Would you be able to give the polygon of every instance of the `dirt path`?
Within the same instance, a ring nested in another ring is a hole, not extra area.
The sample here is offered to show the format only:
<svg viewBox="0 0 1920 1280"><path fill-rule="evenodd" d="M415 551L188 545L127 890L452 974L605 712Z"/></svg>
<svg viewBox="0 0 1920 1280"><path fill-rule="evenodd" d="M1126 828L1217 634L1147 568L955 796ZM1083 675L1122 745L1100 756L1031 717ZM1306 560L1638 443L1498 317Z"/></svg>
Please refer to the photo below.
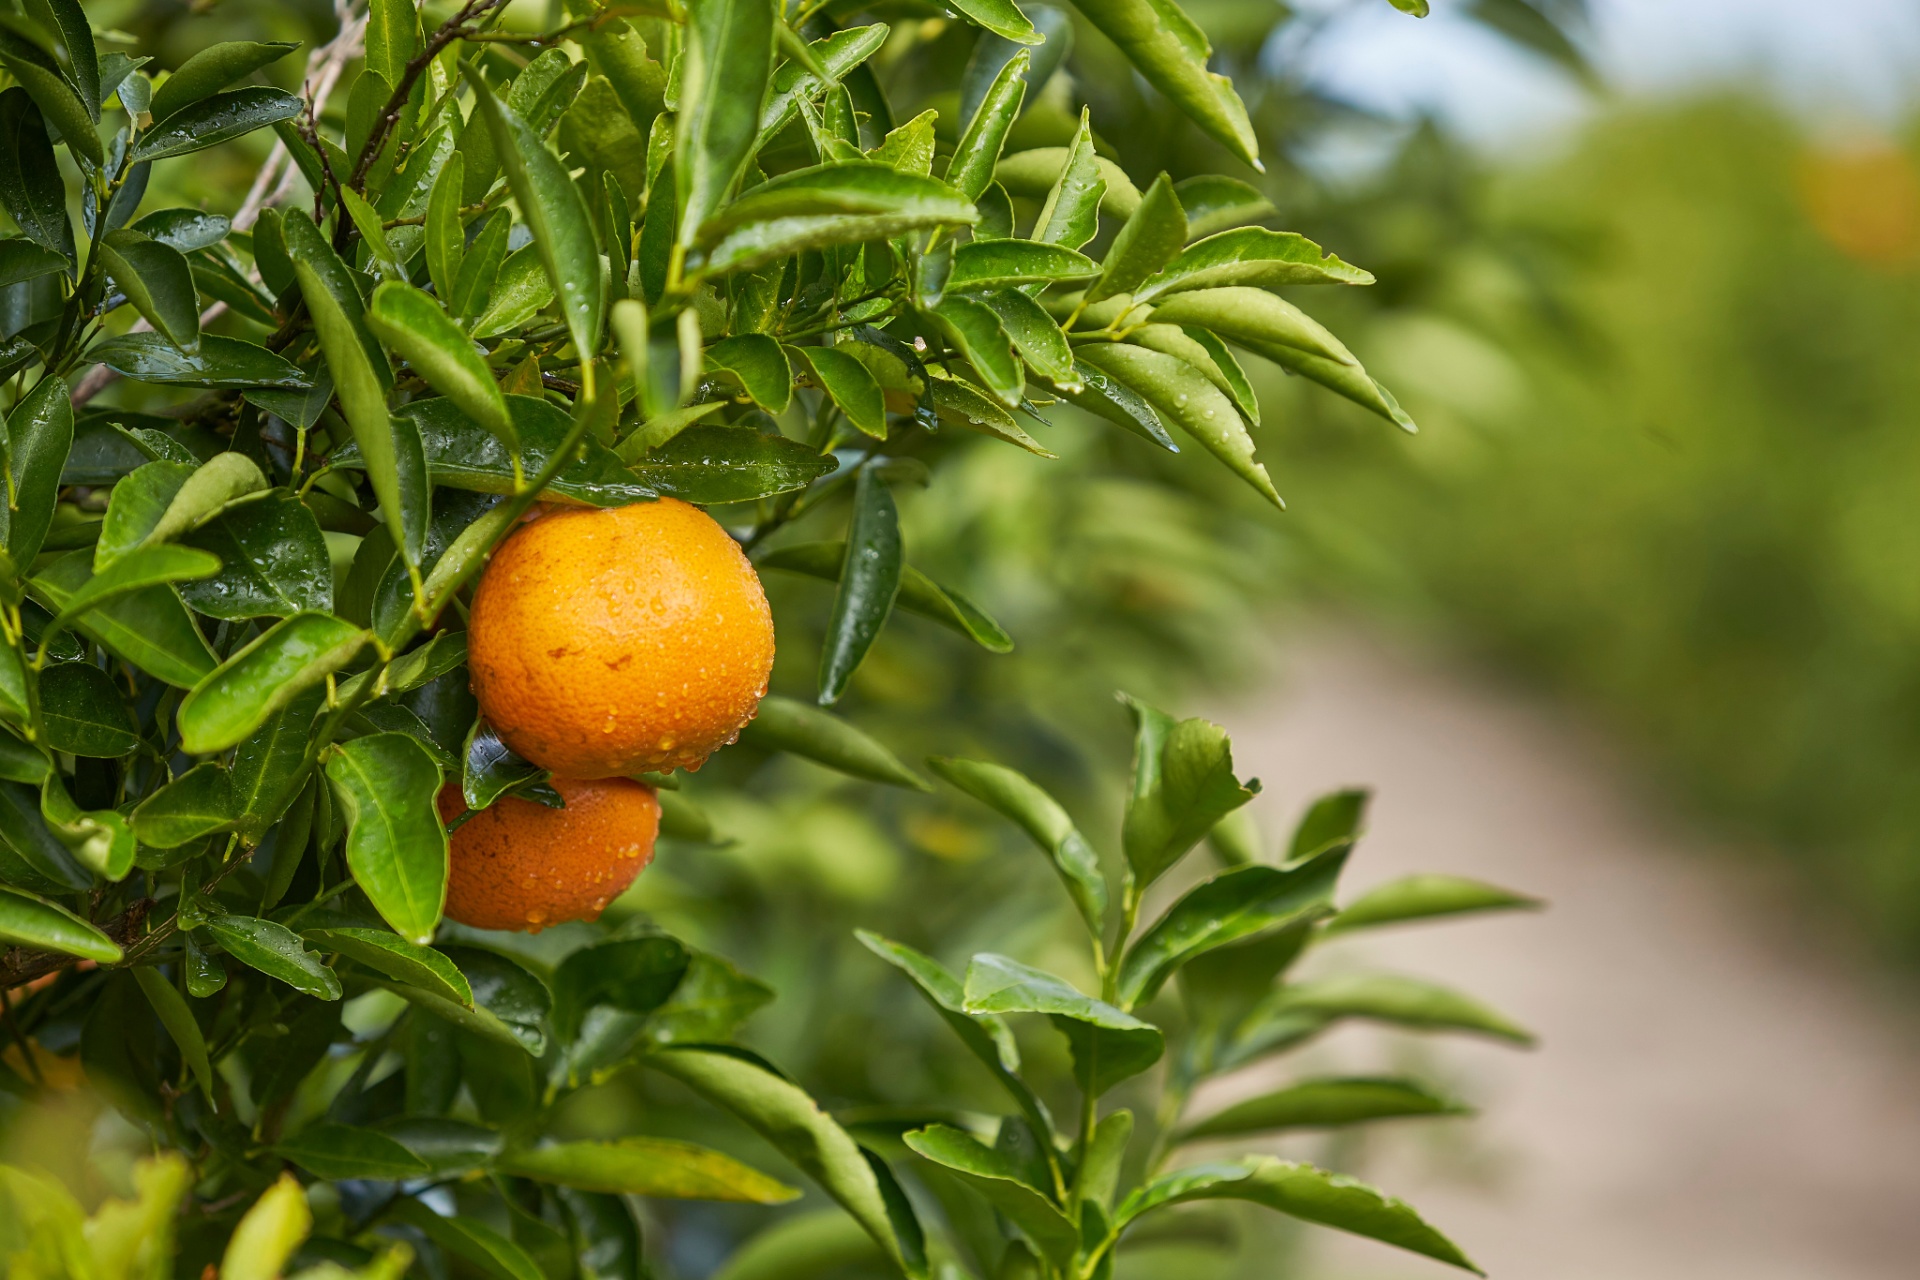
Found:
<svg viewBox="0 0 1920 1280"><path fill-rule="evenodd" d="M1522 699L1338 634L1293 646L1274 694L1212 712L1234 732L1238 762L1267 783L1261 817L1276 828L1319 791L1361 781L1377 787L1371 834L1354 863L1349 889L1420 869L1471 874L1551 898L1552 912L1377 933L1353 944L1369 962L1454 983L1520 1019L1544 1038L1537 1052L1345 1030L1322 1049L1319 1066L1404 1068L1410 1060L1484 1104L1484 1118L1468 1125L1402 1126L1367 1147L1366 1175L1411 1200L1500 1280L1904 1280L1920 1275L1920 1045L1911 1015L1809 938L1808 914L1730 851L1708 849L1640 804L1597 751ZM1397 1280L1459 1273L1366 1242L1337 1240L1319 1248L1315 1280Z"/></svg>

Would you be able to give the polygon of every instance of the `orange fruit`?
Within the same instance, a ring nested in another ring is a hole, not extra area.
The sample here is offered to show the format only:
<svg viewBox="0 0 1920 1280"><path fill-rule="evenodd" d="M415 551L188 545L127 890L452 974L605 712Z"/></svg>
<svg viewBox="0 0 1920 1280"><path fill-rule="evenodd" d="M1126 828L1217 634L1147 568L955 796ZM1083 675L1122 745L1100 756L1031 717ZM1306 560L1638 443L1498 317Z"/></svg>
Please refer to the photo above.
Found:
<svg viewBox="0 0 1920 1280"><path fill-rule="evenodd" d="M625 890L652 859L661 814L654 789L626 779L576 780L555 777L551 782L567 803L563 810L508 796L464 821L451 835L446 917L476 928L538 932L541 928L569 921L596 919L609 901ZM437 799L443 821L450 821L467 809L459 787L448 785Z"/></svg>
<svg viewBox="0 0 1920 1280"><path fill-rule="evenodd" d="M561 777L593 779L698 766L716 749L734 740L765 694L775 652L772 618L760 580L738 544L707 513L673 498L610 509L559 508L522 526L496 550L475 592L469 623L469 669L480 708L496 732L517 754Z"/></svg>

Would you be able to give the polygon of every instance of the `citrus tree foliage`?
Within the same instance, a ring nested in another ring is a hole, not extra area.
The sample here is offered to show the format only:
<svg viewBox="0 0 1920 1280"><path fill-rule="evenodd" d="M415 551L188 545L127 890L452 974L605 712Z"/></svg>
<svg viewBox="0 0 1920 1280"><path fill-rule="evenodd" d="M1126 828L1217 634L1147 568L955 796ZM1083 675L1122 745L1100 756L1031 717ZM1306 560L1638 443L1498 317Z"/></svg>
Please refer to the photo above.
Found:
<svg viewBox="0 0 1920 1280"><path fill-rule="evenodd" d="M0 515L0 978L11 991L7 1087L29 1092L75 1066L166 1154L90 1217L44 1176L4 1169L1 1244L43 1274L150 1275L178 1247L183 1267L272 1276L294 1257L379 1275L452 1265L498 1276L641 1274L633 1196L779 1204L801 1190L713 1147L659 1137L569 1141L552 1120L578 1090L635 1069L675 1082L764 1136L896 1272L1101 1276L1136 1219L1197 1200L1240 1198L1467 1266L1460 1252L1398 1201L1314 1168L1257 1159L1160 1173L1161 1157L1186 1138L1450 1108L1404 1082L1331 1082L1184 1137L1174 1124L1191 1085L1349 1016L1522 1035L1461 997L1402 982L1276 985L1323 916L1358 813L1351 796L1315 812L1290 863L1228 871L1137 932L1141 892L1246 799L1217 729L1135 707L1142 731L1118 888L1057 805L1019 775L985 763L936 761L941 776L1018 820L1051 854L1092 934L1100 994L993 955L959 978L896 943L866 941L912 979L1008 1089L1015 1111L991 1143L955 1125L856 1133L733 1035L771 992L727 962L631 918L549 965L442 922L449 840L434 799L451 782L474 810L510 796L557 803L546 776L502 747L465 694L464 591L536 501L609 507L667 496L726 508L758 565L836 583L813 703L769 698L747 740L879 784L927 786L883 744L830 712L896 607L933 618L994 653L1013 643L992 617L908 563L892 494L925 441L961 431L1047 459L1047 416L1071 405L1158 450L1198 447L1278 507L1249 429L1259 415L1239 352L1272 362L1405 428L1412 423L1340 341L1276 290L1372 278L1268 219L1273 206L1233 177L1133 180L1102 153L1085 112L1061 145L1010 146L1023 105L1060 67L1069 29L997 0L958 5L978 35L956 112L897 117L869 64L897 31L842 4L779 12L764 0L572 7L545 33L503 29L496 0L430 9L381 0L308 57L304 96L257 83L293 46L242 41L209 47L163 77L96 37L76 0L34 0L0 12L0 201L18 233L0 240L0 348L8 501ZM1259 164L1254 129L1195 25L1165 0L1089 0L1080 12L1172 106L1240 162ZM1176 973L1207 960L1249 1001L1203 1017L1164 1073L1167 1106L1149 1158L1128 1160L1128 1112L1099 1113L1100 1095L1163 1061L1167 1034L1139 1014ZM144 205L154 167L271 128L284 160L232 214ZM1020 1071L1003 1015L1045 1012L1071 1045L1081 1123L1058 1126ZM1452 883L1406 887L1376 920L1511 903L1502 893ZM803 514L844 509L840 539L780 537ZM668 777L668 830L702 826ZM114 381L130 401L165 414L96 405Z"/></svg>

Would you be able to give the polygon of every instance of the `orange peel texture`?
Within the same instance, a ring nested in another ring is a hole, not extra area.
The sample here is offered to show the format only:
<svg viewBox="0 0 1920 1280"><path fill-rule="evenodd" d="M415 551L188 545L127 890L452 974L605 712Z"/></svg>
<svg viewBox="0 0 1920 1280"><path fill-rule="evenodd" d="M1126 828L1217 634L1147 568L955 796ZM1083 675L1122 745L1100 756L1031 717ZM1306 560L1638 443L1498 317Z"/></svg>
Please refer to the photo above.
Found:
<svg viewBox="0 0 1920 1280"><path fill-rule="evenodd" d="M562 922L596 919L608 903L624 891L652 859L661 813L653 788L626 779L580 780L554 778L552 784L566 801L566 809L555 809L509 795L474 815L452 832L446 917L476 928L535 932ZM437 797L443 821L450 821L467 809L459 788L449 784Z"/></svg>
<svg viewBox="0 0 1920 1280"><path fill-rule="evenodd" d="M613 509L560 509L523 525L497 549L475 592L469 623L469 667L480 708L502 740L522 757L564 778L604 778L698 767L714 750L733 741L764 697L774 657L773 620L758 575L734 539L704 511L675 499L665 498Z"/></svg>

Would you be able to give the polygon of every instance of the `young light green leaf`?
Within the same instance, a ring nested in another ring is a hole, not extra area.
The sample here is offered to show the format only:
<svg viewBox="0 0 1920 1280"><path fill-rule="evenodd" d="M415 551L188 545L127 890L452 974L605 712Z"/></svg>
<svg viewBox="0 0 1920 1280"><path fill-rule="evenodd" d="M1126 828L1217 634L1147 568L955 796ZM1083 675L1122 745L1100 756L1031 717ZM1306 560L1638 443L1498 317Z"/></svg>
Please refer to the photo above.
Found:
<svg viewBox="0 0 1920 1280"><path fill-rule="evenodd" d="M1095 853L1060 804L1030 779L1012 769L993 763L935 757L927 764L940 777L1018 824L1048 857L1091 933L1098 938L1104 932L1109 893Z"/></svg>
<svg viewBox="0 0 1920 1280"><path fill-rule="evenodd" d="M1141 193L1118 163L1093 152L1090 136L1084 135L1074 145L1034 148L1004 155L993 176L1010 194L1042 200L1045 215L1034 238L1078 250L1094 235L1095 212L1119 219L1129 218L1140 203Z"/></svg>
<svg viewBox="0 0 1920 1280"><path fill-rule="evenodd" d="M1292 304L1261 289L1245 286L1231 286L1179 292L1164 298L1153 310L1155 323L1198 325L1264 355L1269 348L1289 348L1307 355L1358 368L1358 361L1337 337Z"/></svg>
<svg viewBox="0 0 1920 1280"><path fill-rule="evenodd" d="M995 311L980 300L962 296L948 296L932 309L931 315L944 335L959 349L997 399L1010 409L1020 406L1025 394L1024 370Z"/></svg>
<svg viewBox="0 0 1920 1280"><path fill-rule="evenodd" d="M222 452L197 468L167 460L142 465L115 484L93 557L95 570L105 575L122 557L139 550L152 550L208 521L234 500L267 489L267 482L258 465L242 453Z"/></svg>
<svg viewBox="0 0 1920 1280"><path fill-rule="evenodd" d="M1278 1014L1301 1013L1329 1019L1359 1018L1417 1030L1474 1032L1528 1047L1536 1041L1532 1034L1480 1002L1448 988L1409 977L1385 974L1352 974L1284 986L1268 1004L1268 1012Z"/></svg>
<svg viewBox="0 0 1920 1280"><path fill-rule="evenodd" d="M1034 1244L1056 1267L1067 1267L1080 1243L1080 1230L1041 1189L1027 1182L1015 1161L1006 1153L986 1145L961 1130L942 1124L904 1134L903 1142L918 1155L949 1170L986 1199Z"/></svg>
<svg viewBox="0 0 1920 1280"><path fill-rule="evenodd" d="M250 87L218 93L186 105L143 135L129 154L129 164L140 164L192 153L304 114L305 102L301 97L274 88Z"/></svg>
<svg viewBox="0 0 1920 1280"><path fill-rule="evenodd" d="M1099 1000L1084 995L1062 979L1003 956L986 953L973 957L966 975L964 1009L969 1013L1039 1013L1048 1015L1070 1044L1075 1078L1082 1090L1097 1096L1126 1079L1150 1068L1162 1055L1165 1041L1159 1029Z"/></svg>
<svg viewBox="0 0 1920 1280"><path fill-rule="evenodd" d="M947 181L971 200L978 198L993 180L1007 134L1018 114L1026 92L1026 76L1031 64L1031 54L1022 48L1003 66L991 84L956 146L946 172Z"/></svg>
<svg viewBox="0 0 1920 1280"><path fill-rule="evenodd" d="M1277 213L1276 207L1262 192L1244 181L1222 175L1200 174L1183 179L1175 184L1175 190L1187 215L1189 235L1197 240L1245 223L1255 222Z"/></svg>
<svg viewBox="0 0 1920 1280"><path fill-rule="evenodd" d="M886 746L848 722L801 701L771 695L762 699L754 719L741 731L741 741L749 745L794 754L848 775L915 790L931 789Z"/></svg>
<svg viewBox="0 0 1920 1280"><path fill-rule="evenodd" d="M1084 301L1090 303L1133 292L1178 253L1187 240L1187 220L1167 174L1162 172L1144 194L1138 207L1120 230L1106 256L1100 277L1088 288Z"/></svg>
<svg viewBox="0 0 1920 1280"><path fill-rule="evenodd" d="M1076 369L1071 348L1059 325L1036 300L1018 289L1001 289L981 295L980 300L994 312L1015 349L1031 368L1064 392L1080 392L1085 387Z"/></svg>
<svg viewBox="0 0 1920 1280"><path fill-rule="evenodd" d="M794 59L783 63L774 73L766 101L761 111L758 131L752 150L758 150L795 119L800 99L816 97L825 86L824 82L800 60ZM814 59L836 84L882 47L890 31L886 23L875 23L835 32L808 45Z"/></svg>
<svg viewBox="0 0 1920 1280"><path fill-rule="evenodd" d="M777 340L767 334L743 334L722 339L705 350L704 359L706 369L714 373L730 375L748 398L760 407L776 415L784 412L791 401L793 374L788 357Z"/></svg>
<svg viewBox="0 0 1920 1280"><path fill-rule="evenodd" d="M800 1088L748 1057L720 1048L675 1047L658 1050L641 1058L642 1064L674 1077L715 1104L731 1112L772 1143L856 1219L890 1257L909 1277L925 1277L925 1263L910 1209L903 1228L898 1226L875 1165L857 1143Z"/></svg>
<svg viewBox="0 0 1920 1280"><path fill-rule="evenodd" d="M939 585L911 565L903 565L897 607L941 623L994 653L1011 652L1014 643L1001 626L954 588ZM761 555L756 562L761 568L776 568L837 583L846 559L845 542L810 542L787 545Z"/></svg>
<svg viewBox="0 0 1920 1280"><path fill-rule="evenodd" d="M302 937L317 948L342 954L393 979L427 991L466 1008L472 1008L475 1000L468 980L448 958L437 951L383 930L343 925L302 930Z"/></svg>
<svg viewBox="0 0 1920 1280"><path fill-rule="evenodd" d="M187 1063L209 1104L213 1103L213 1072L204 1035L185 999L176 988L152 967L136 967L133 971L138 986Z"/></svg>
<svg viewBox="0 0 1920 1280"><path fill-rule="evenodd" d="M422 945L430 942L444 906L448 871L448 840L435 805L442 779L438 763L418 740L401 733L378 733L341 744L328 756L325 767L348 820L347 863L355 879L379 914L406 940Z"/></svg>
<svg viewBox="0 0 1920 1280"><path fill-rule="evenodd" d="M104 964L116 964L122 959L122 948L100 930L61 906L41 899L15 886L0 886L0 940L15 946L59 952Z"/></svg>
<svg viewBox="0 0 1920 1280"><path fill-rule="evenodd" d="M236 653L191 690L176 714L184 751L207 755L236 745L275 712L349 662L370 639L365 631L329 614L302 611L282 621Z"/></svg>
<svg viewBox="0 0 1920 1280"><path fill-rule="evenodd" d="M1236 1103L1180 1131L1181 1142L1292 1129L1332 1129L1389 1118L1470 1115L1472 1110L1408 1080L1384 1078L1324 1078L1304 1081Z"/></svg>
<svg viewBox="0 0 1920 1280"><path fill-rule="evenodd" d="M810 381L825 392L842 411L851 425L864 434L877 439L885 439L887 433L886 408L882 388L866 365L852 354L831 346L785 347L786 355L808 375Z"/></svg>
<svg viewBox="0 0 1920 1280"><path fill-rule="evenodd" d="M304 1189L289 1170L261 1195L236 1226L223 1255L218 1274L225 1280L275 1280L312 1228L312 1217Z"/></svg>
<svg viewBox="0 0 1920 1280"><path fill-rule="evenodd" d="M1035 28L1034 23L1010 0L961 0L953 6L976 25L1005 39L1028 45L1039 45L1044 38Z"/></svg>
<svg viewBox="0 0 1920 1280"><path fill-rule="evenodd" d="M800 1192L720 1152L667 1138L630 1137L612 1141L562 1143L502 1153L491 1162L495 1172L591 1191L661 1198L712 1200L774 1205L797 1198Z"/></svg>
<svg viewBox="0 0 1920 1280"><path fill-rule="evenodd" d="M136 841L126 816L115 810L82 811L72 798L60 776L50 773L42 782L40 796L41 815L49 831L73 856L75 860L109 882L119 882L133 869Z"/></svg>
<svg viewBox="0 0 1920 1280"><path fill-rule="evenodd" d="M429 296L408 284L390 279L375 289L367 316L368 326L385 344L400 354L430 385L455 403L467 416L487 428L512 452L519 448L518 434L503 393L475 347Z"/></svg>
<svg viewBox="0 0 1920 1280"><path fill-rule="evenodd" d="M109 232L98 241L103 262L110 277L144 318L180 350L191 355L198 351L200 337L199 300L187 260L176 250L137 231L124 229Z"/></svg>
<svg viewBox="0 0 1920 1280"><path fill-rule="evenodd" d="M1081 0L1076 5L1089 22L1110 39L1149 82L1205 132L1245 162L1260 170L1258 142L1245 108L1228 79L1207 70L1212 51L1204 31L1172 0Z"/></svg>
<svg viewBox="0 0 1920 1280"><path fill-rule="evenodd" d="M847 550L821 656L819 703L827 706L837 701L885 623L899 589L903 556L897 511L890 491L872 467L862 469L856 481Z"/></svg>
<svg viewBox="0 0 1920 1280"><path fill-rule="evenodd" d="M202 334L196 353L189 355L157 332L125 333L95 344L84 353L86 362L103 364L132 381L210 389L237 389L266 388L306 390L312 382L298 366L255 343L213 334Z"/></svg>
<svg viewBox="0 0 1920 1280"><path fill-rule="evenodd" d="M206 919L204 930L237 960L306 994L325 1001L339 1000L343 992L338 978L315 954L305 949L297 935L279 923L250 916L219 914Z"/></svg>
<svg viewBox="0 0 1920 1280"><path fill-rule="evenodd" d="M237 817L229 771L217 761L207 761L197 765L146 797L133 811L131 819L134 832L143 845L164 849L180 847L232 826Z"/></svg>
<svg viewBox="0 0 1920 1280"><path fill-rule="evenodd" d="M945 182L921 175L904 173L875 161L852 161L803 169L776 176L744 193L710 216L701 229L700 244L716 244L733 231L767 223L778 224L806 218L840 216L885 220L904 229L922 225L971 224L978 216L969 198Z"/></svg>
<svg viewBox="0 0 1920 1280"><path fill-rule="evenodd" d="M1100 266L1083 255L1061 246L1022 240L1008 239L970 242L956 248L947 287L953 291L980 290L1008 285L1047 284L1059 281L1085 279L1099 273Z"/></svg>
<svg viewBox="0 0 1920 1280"><path fill-rule="evenodd" d="M1225 814L1245 804L1258 792L1257 780L1243 784L1234 775L1230 742L1223 728L1199 718L1178 722L1134 698L1122 697L1137 722L1133 775L1122 833L1126 856L1141 889L1185 855Z"/></svg>
<svg viewBox="0 0 1920 1280"><path fill-rule="evenodd" d="M1348 851L1332 850L1302 865L1279 869L1257 864L1228 870L1187 892L1129 947L1121 964L1117 993L1120 1006L1131 1009L1152 998L1171 975L1192 958L1246 937L1331 915L1333 889Z"/></svg>
<svg viewBox="0 0 1920 1280"><path fill-rule="evenodd" d="M1327 933L1474 912L1542 909L1545 904L1539 899L1516 893L1478 880L1444 874L1417 874L1386 883L1366 892L1338 913L1327 925Z"/></svg>
<svg viewBox="0 0 1920 1280"><path fill-rule="evenodd" d="M1303 815L1290 839L1287 862L1297 862L1334 847L1351 847L1363 833L1370 792L1362 787L1332 792L1317 798Z"/></svg>
<svg viewBox="0 0 1920 1280"><path fill-rule="evenodd" d="M1377 1240L1483 1275L1454 1244L1427 1223L1408 1205L1356 1180L1307 1165L1257 1155L1229 1163L1201 1165L1164 1174L1129 1195L1115 1214L1115 1226L1121 1229L1148 1210L1205 1199L1248 1200L1297 1218Z"/></svg>
<svg viewBox="0 0 1920 1280"><path fill-rule="evenodd" d="M414 0L371 0L368 8L365 35L365 56L367 68L377 73L390 85L397 85L405 73L407 63L415 53L421 21Z"/></svg>
<svg viewBox="0 0 1920 1280"><path fill-rule="evenodd" d="M676 243L691 246L704 223L728 199L753 150L767 98L777 16L767 0L700 0L689 6L686 43L681 70L680 103L675 151L680 191L683 202Z"/></svg>
<svg viewBox="0 0 1920 1280"><path fill-rule="evenodd" d="M1092 366L1076 360L1073 370L1081 389L1077 391L1055 384L1069 403L1114 423L1167 451L1177 453L1179 449L1163 425L1159 414L1148 401L1121 381Z"/></svg>
<svg viewBox="0 0 1920 1280"><path fill-rule="evenodd" d="M106 647L112 653L166 683L190 690L213 672L218 662L176 592L167 585L141 589L97 606L75 620L75 629ZM30 581L29 588L34 597L58 613L92 580L91 551L83 548L57 558Z"/></svg>
<svg viewBox="0 0 1920 1280"><path fill-rule="evenodd" d="M178 111L215 93L283 57L299 46L296 42L227 41L212 45L191 56L169 75L153 93L149 111L156 122L163 122Z"/></svg>
<svg viewBox="0 0 1920 1280"><path fill-rule="evenodd" d="M1347 264L1297 233L1271 231L1260 227L1244 227L1214 235L1191 244L1133 291L1138 302L1186 291L1231 286L1250 286L1269 289L1293 285L1332 283L1363 286L1375 282L1372 274Z"/></svg>
<svg viewBox="0 0 1920 1280"><path fill-rule="evenodd" d="M1129 343L1088 343L1075 350L1081 361L1106 374L1144 399L1160 417L1173 421L1276 507L1285 508L1264 465L1255 460L1255 445L1233 402L1198 369L1181 358Z"/></svg>
<svg viewBox="0 0 1920 1280"><path fill-rule="evenodd" d="M68 387L62 378L50 375L41 378L30 391L16 403L6 420L7 463L10 473L10 500L0 511L0 530L5 534L5 548L15 565L25 571L39 554L52 521L63 469L72 445L75 422Z"/></svg>

